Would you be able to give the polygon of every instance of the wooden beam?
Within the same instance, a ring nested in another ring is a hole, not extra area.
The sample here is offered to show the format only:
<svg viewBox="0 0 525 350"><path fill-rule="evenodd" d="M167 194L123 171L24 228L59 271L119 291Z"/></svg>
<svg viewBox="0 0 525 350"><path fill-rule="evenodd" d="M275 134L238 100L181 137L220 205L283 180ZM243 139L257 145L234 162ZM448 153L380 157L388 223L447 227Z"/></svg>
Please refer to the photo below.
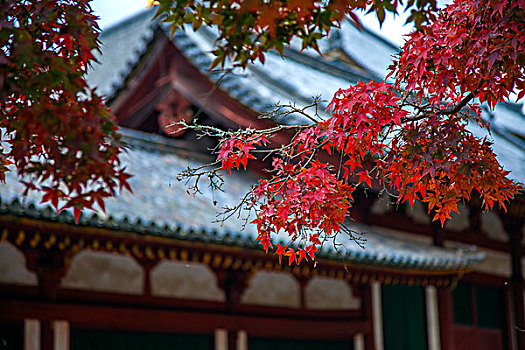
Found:
<svg viewBox="0 0 525 350"><path fill-rule="evenodd" d="M53 336L50 322L57 319L70 321L70 328L121 330L155 332L172 332L194 334L213 334L216 329L242 329L252 336L257 337L265 337L319 340L330 339L351 339L355 333L371 334L371 322L358 320L330 320L307 319L288 317L274 317L237 315L229 313L215 313L200 311L193 311L132 307L85 304L79 304L17 300L0 300L0 321L12 322L30 318L41 320L49 328L43 327L43 343L46 343L45 335Z"/></svg>

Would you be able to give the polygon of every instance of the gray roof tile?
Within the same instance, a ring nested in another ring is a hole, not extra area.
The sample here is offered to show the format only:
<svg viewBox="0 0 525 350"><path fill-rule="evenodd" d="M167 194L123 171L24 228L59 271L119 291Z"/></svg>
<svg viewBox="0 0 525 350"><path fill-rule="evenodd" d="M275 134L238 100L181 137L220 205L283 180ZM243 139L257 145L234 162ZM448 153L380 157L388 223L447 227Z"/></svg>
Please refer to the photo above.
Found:
<svg viewBox="0 0 525 350"><path fill-rule="evenodd" d="M243 220L233 217L222 223L216 221L222 207L236 205L243 195L256 180L245 173L225 177L224 192L210 190L204 181L201 185L202 195L190 196L187 192L187 184L175 181L175 176L190 164L194 165L199 163L176 154L178 150L171 147L168 140L160 136L124 129L125 139L131 147L122 158L123 163L134 177L129 180L135 194L123 193L116 198L109 199L106 204L107 215L84 211L79 224L119 230L191 240L216 242L223 244L247 247L258 247L255 241L256 231L255 226L249 223L243 231ZM325 243L321 256L329 258L343 258L352 262L382 266L386 265L402 268L445 269L466 267L483 259L483 255L470 249L462 250L446 249L404 240L390 235L379 228L356 224L351 226L357 231L365 233L366 249L364 250L342 233L336 237L336 242L343 245L337 253L331 243ZM38 204L40 193L31 193L26 197L21 197L24 187L19 183L15 172L8 172L7 183L0 186L0 213L34 217L44 220L74 222L72 215L67 210L58 215L47 206ZM287 241L288 237L283 234L276 237L275 241Z"/></svg>

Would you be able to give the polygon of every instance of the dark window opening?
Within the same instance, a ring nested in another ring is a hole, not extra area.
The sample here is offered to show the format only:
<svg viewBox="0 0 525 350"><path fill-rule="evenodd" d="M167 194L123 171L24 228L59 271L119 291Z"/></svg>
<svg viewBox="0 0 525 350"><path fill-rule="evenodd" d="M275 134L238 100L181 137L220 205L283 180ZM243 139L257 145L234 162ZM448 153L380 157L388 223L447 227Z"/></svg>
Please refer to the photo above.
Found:
<svg viewBox="0 0 525 350"><path fill-rule="evenodd" d="M424 288L417 286L389 285L384 285L382 289L382 300L384 339L385 349L389 349L418 350L427 348L427 334L426 313Z"/></svg>

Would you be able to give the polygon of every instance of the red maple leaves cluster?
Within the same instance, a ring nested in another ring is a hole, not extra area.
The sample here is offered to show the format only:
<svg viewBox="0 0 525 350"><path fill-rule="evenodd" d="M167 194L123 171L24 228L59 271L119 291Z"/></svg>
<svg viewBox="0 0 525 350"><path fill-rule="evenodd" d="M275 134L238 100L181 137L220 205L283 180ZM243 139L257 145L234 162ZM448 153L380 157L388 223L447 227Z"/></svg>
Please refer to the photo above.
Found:
<svg viewBox="0 0 525 350"><path fill-rule="evenodd" d="M525 80L523 70L525 58L525 28L524 19L525 3L521 1L493 0L458 2L446 7L432 25L424 27L422 31L412 33L405 44L398 60L392 68L398 83L408 90L414 91L420 99L426 99L433 105L437 106L444 102L453 104L458 103L470 93L481 103L487 102L491 107L507 98L514 90L518 91L518 100L525 95ZM470 108L479 115L479 108Z"/></svg>
<svg viewBox="0 0 525 350"><path fill-rule="evenodd" d="M354 188L365 184L369 187L389 189L398 194L398 203L420 200L426 204L433 220L439 220L443 224L460 201L468 201L473 194L482 197L485 209L491 209L495 202L503 206L522 186L507 178L508 172L499 164L488 140L476 138L468 129L469 122L491 129L481 118L481 102L492 106L503 101L515 90L521 98L525 92L525 3L504 0L480 0L468 2L458 1L444 9L433 23L412 33L391 69L394 82L360 82L354 86L337 91L327 108L333 117L298 129L288 145L277 145L278 155L273 161L271 178L261 180L254 189L252 206L256 211L257 239L266 250L272 247L271 238L283 232L289 235L292 246L277 245L276 254L287 257L290 264L314 256L322 241L340 229L348 217ZM222 147L219 153L224 168L231 169L230 162ZM338 162L322 160L319 156L323 152L337 156ZM222 145L229 145L229 140L223 140Z"/></svg>
<svg viewBox="0 0 525 350"><path fill-rule="evenodd" d="M0 93L2 97L0 104L0 126L3 130L2 141L8 144L9 148L0 150L0 180L5 181L5 172L9 171L8 164L14 164L27 190L38 190L44 192L42 202L49 202L58 210L72 208L77 221L83 207L90 209L96 204L104 211L104 199L115 194L119 187L130 189L127 180L130 177L120 165L119 158L121 147L114 119L93 90L88 88L84 76L89 65L94 59L92 51L98 47L98 27L87 0L74 1L45 0L41 1L4 1L0 6Z"/></svg>
<svg viewBox="0 0 525 350"><path fill-rule="evenodd" d="M221 170L227 170L230 174L233 167L239 170L240 165L243 165L245 171L248 159L257 159L250 152L260 146L267 145L268 141L265 135L259 135L255 134L254 136L247 135L244 133L240 132L235 135L221 141L218 147L218 155L217 159L221 162Z"/></svg>
<svg viewBox="0 0 525 350"><path fill-rule="evenodd" d="M330 235L339 229L339 223L343 221L347 212L351 205L353 187L337 178L329 169L329 165L314 159L306 167L299 163L294 165L284 162L278 158L274 158L273 167L276 171L275 175L270 179L260 180L258 185L254 189L254 200L257 204L257 216L254 222L257 228L258 234L257 241L267 250L272 247L271 238L282 230L288 234L292 241L303 241L304 246L292 248L278 244L277 252L281 261L282 254L288 256L290 264L294 262L299 263L308 256L313 259L320 243L319 235Z"/></svg>
<svg viewBox="0 0 525 350"><path fill-rule="evenodd" d="M420 121L409 121L401 134L394 138L392 159L397 158L389 168L392 172L386 175L395 185L403 199L412 201L419 192L419 198L428 203L429 210L435 210L434 220L438 219L443 223L450 215L451 210L457 210L458 199L468 199L475 189L484 201L485 210L492 208L494 201L501 205L520 189L518 185L505 177L508 173L498 163L489 141L477 139L466 128L469 122L476 121L490 131L489 125L482 122L480 104L486 103L493 109L498 102L503 102L514 91L518 92L518 100L525 94L525 1L486 0L469 2L456 2L446 7L431 25L411 34L397 60L392 67L392 73L396 80L396 88L412 92L425 106L419 110ZM399 181L399 174L403 174L404 181Z"/></svg>

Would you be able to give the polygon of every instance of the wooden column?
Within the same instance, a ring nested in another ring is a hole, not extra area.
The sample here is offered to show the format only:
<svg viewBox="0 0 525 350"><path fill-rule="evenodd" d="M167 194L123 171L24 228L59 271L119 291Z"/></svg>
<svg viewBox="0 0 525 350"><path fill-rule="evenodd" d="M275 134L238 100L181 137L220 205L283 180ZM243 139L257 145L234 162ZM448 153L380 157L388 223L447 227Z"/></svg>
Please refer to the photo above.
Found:
<svg viewBox="0 0 525 350"><path fill-rule="evenodd" d="M440 341L439 312L436 287L431 285L425 288L425 292L427 323L428 350L441 350Z"/></svg>
<svg viewBox="0 0 525 350"><path fill-rule="evenodd" d="M56 300L57 294L61 280L66 271L65 260L65 252L57 250L45 250L41 251L33 250L25 250L24 252L29 270L36 272L38 279L38 284L41 296L44 300Z"/></svg>
<svg viewBox="0 0 525 350"><path fill-rule="evenodd" d="M377 198L377 194L372 192L368 193L363 189L359 189L353 192L354 202L352 208L351 216L357 221L366 224L370 224L370 216L371 208L374 202Z"/></svg>
<svg viewBox="0 0 525 350"><path fill-rule="evenodd" d="M219 287L224 290L226 299L227 308L228 312L234 313L240 303L240 300L248 284L248 280L250 276L248 272L218 269L215 271L217 278ZM238 346L238 329L227 329L226 331L226 348L223 350L236 350Z"/></svg>
<svg viewBox="0 0 525 350"><path fill-rule="evenodd" d="M40 347L37 349L48 350L70 350L70 335L69 322L62 320L52 320L50 321L45 321L41 322L41 349Z"/></svg>
<svg viewBox="0 0 525 350"><path fill-rule="evenodd" d="M237 347L237 331L235 330L228 330L227 333L227 338L228 350L237 350L236 345Z"/></svg>
<svg viewBox="0 0 525 350"><path fill-rule="evenodd" d="M429 287L426 288L427 321L429 344L429 349L454 350L453 316L452 289L448 288L440 288L431 292L433 301L431 301L436 303L436 319L433 318L433 321L438 321L436 325L431 325L428 315L429 309ZM438 220L430 223L433 237L433 244L443 248L444 244L443 230ZM479 231L480 219L480 212L478 207L474 207L469 211L471 227L475 226L474 230ZM430 328L433 326L438 329L437 335L433 335ZM433 217L434 213L430 215Z"/></svg>
<svg viewBox="0 0 525 350"><path fill-rule="evenodd" d="M376 350L383 350L384 346L383 341L383 328L382 309L381 288L381 284L375 280L371 285L372 299L371 297L372 307L373 335L374 343Z"/></svg>
<svg viewBox="0 0 525 350"><path fill-rule="evenodd" d="M41 350L41 324L39 320L35 319L24 319L24 350Z"/></svg>
<svg viewBox="0 0 525 350"><path fill-rule="evenodd" d="M452 290L448 288L438 288L437 293L438 304L439 314L440 344L442 350L454 350L454 343L453 320L453 307Z"/></svg>
<svg viewBox="0 0 525 350"><path fill-rule="evenodd" d="M228 350L228 333L226 329L216 329L214 335L214 342L215 346L214 349L217 350Z"/></svg>
<svg viewBox="0 0 525 350"><path fill-rule="evenodd" d="M227 306L229 311L234 311L239 303L243 293L247 286L248 285L249 273L241 271L221 270L215 270L218 282L219 287L224 290L226 299Z"/></svg>
<svg viewBox="0 0 525 350"><path fill-rule="evenodd" d="M352 289L355 295L359 296L361 298L361 302L362 320L370 321L372 325L372 332L368 332L364 334L364 348L368 350L375 350L374 338L373 323L373 316L372 293L372 289L371 285L363 285L351 284Z"/></svg>
<svg viewBox="0 0 525 350"><path fill-rule="evenodd" d="M364 336L362 333L358 333L354 335L354 350L365 350L365 343Z"/></svg>
<svg viewBox="0 0 525 350"><path fill-rule="evenodd" d="M44 250L28 249L24 251L28 268L37 274L40 297L44 302L52 302L56 300L61 281L67 268L66 263L66 256L67 252L54 247ZM42 350L69 350L69 329L67 326L67 332L64 331L63 324L59 324L58 335L55 321L49 320L40 322L40 345ZM56 241L55 236L51 236L48 242ZM60 339L56 338L59 334Z"/></svg>
<svg viewBox="0 0 525 350"><path fill-rule="evenodd" d="M54 339L53 322L51 321L43 321L41 324L41 349L44 350L55 350L54 347Z"/></svg>
<svg viewBox="0 0 525 350"><path fill-rule="evenodd" d="M469 209L469 216L470 230L473 232L477 233L481 232L481 202L479 198L473 197L470 202Z"/></svg>
<svg viewBox="0 0 525 350"><path fill-rule="evenodd" d="M247 332L243 330L239 330L237 333L236 348L236 350L248 350L248 336Z"/></svg>
<svg viewBox="0 0 525 350"><path fill-rule="evenodd" d="M139 261L140 265L143 267L144 273L144 290L143 292L145 296L152 296L151 279L151 272L153 268L157 265L157 261Z"/></svg>
<svg viewBox="0 0 525 350"><path fill-rule="evenodd" d="M510 326L516 335L518 349L525 349L525 334L524 289L524 281L521 263L522 252L523 226L523 220L513 220L509 218L504 218L504 226L506 231L509 235L509 248L511 255L512 272L510 281L515 324Z"/></svg>
<svg viewBox="0 0 525 350"><path fill-rule="evenodd" d="M70 346L70 330L68 321L61 320L57 320L53 322L54 340L54 350L69 350Z"/></svg>
<svg viewBox="0 0 525 350"><path fill-rule="evenodd" d="M310 279L310 277L303 276L299 276L295 274L294 275L294 276L299 283L300 287L300 309L304 310L307 308L306 303L306 297L305 293L306 287L307 284Z"/></svg>

